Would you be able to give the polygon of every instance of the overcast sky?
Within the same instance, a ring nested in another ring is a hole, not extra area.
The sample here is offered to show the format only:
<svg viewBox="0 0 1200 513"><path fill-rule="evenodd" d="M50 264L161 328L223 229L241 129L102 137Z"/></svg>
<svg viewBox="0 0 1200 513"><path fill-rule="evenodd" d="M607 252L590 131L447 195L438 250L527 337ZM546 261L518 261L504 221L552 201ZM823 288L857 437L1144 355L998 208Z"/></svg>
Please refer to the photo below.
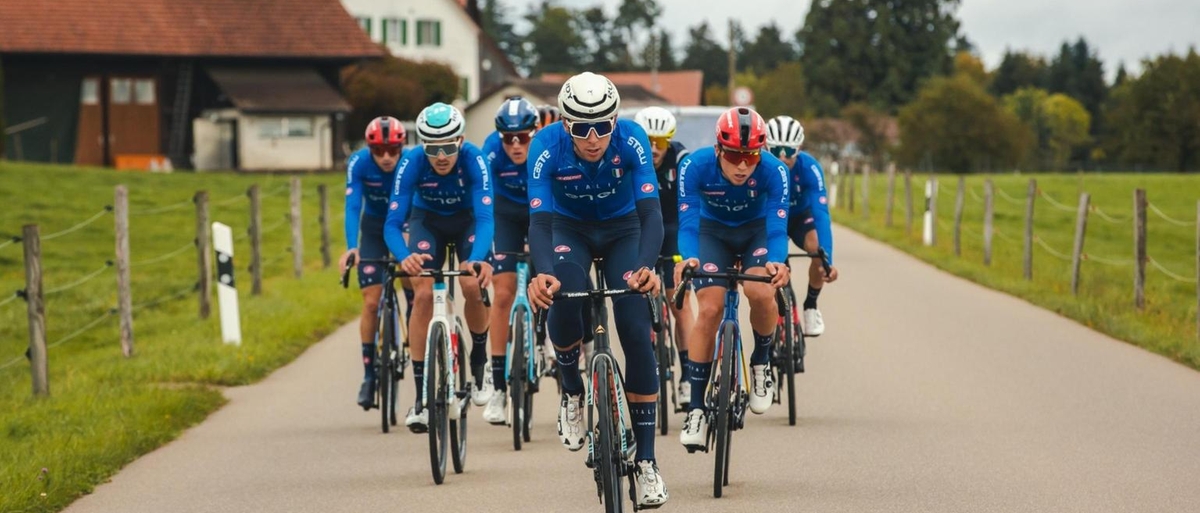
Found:
<svg viewBox="0 0 1200 513"><path fill-rule="evenodd" d="M1064 39L1076 40L1081 35L1097 50L1111 79L1120 60L1131 71L1140 70L1140 59L1172 51L1183 54L1192 46L1200 47L1200 0L964 0L958 12L963 31L976 46L990 70L998 64L1006 48L1031 51L1048 56L1055 54ZM666 10L659 23L673 33L676 49L681 51L687 36L686 28L708 19L717 40L726 41L727 18L736 17L751 35L758 33L756 28L773 19L791 36L801 24L809 6L809 0L657 0ZM621 0L555 0L557 4L576 7L604 4L611 16ZM506 4L516 8L514 14L523 15L531 5L540 5L541 0L506 0Z"/></svg>

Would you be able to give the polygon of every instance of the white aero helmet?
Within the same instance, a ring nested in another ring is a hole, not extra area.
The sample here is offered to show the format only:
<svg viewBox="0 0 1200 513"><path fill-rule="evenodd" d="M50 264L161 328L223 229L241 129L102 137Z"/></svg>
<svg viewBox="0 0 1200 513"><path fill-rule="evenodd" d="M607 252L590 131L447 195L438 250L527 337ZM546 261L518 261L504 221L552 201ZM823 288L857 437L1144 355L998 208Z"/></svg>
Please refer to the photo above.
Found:
<svg viewBox="0 0 1200 513"><path fill-rule="evenodd" d="M659 138L672 138L676 131L677 120L670 111L664 108L655 106L651 106L643 109L636 113L635 120L645 131L648 137Z"/></svg>
<svg viewBox="0 0 1200 513"><path fill-rule="evenodd" d="M416 120L416 128L418 133L423 141L440 141L459 137L465 132L465 121L463 115L456 107L439 102L428 106L420 112Z"/></svg>
<svg viewBox="0 0 1200 513"><path fill-rule="evenodd" d="M587 122L605 120L615 117L620 103L620 97L614 84L607 77L589 72L585 72L571 77L563 85L558 97L558 104L562 118L571 121L580 121Z"/></svg>
<svg viewBox="0 0 1200 513"><path fill-rule="evenodd" d="M778 116L771 119L767 124L767 146L777 146L798 147L804 142L804 132L803 128L799 122L793 118L788 116Z"/></svg>

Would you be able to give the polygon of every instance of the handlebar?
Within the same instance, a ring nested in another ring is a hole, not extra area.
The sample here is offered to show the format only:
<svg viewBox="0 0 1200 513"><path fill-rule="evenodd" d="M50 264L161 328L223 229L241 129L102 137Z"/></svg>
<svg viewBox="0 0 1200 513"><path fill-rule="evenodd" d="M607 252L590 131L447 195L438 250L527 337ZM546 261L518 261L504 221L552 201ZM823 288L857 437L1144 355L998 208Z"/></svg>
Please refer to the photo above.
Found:
<svg viewBox="0 0 1200 513"><path fill-rule="evenodd" d="M677 285L672 301L677 309L682 308L687 285L695 278L708 278L725 280L728 288L734 288L738 282L752 282L769 283L773 280L771 276L765 276L740 273L738 268L729 268L724 272L715 272L698 271L693 267L686 267L682 272L680 281ZM777 289L775 293L776 304L780 315L786 315L790 309L782 289Z"/></svg>
<svg viewBox="0 0 1200 513"><path fill-rule="evenodd" d="M787 258L815 258L820 260L825 276L828 278L831 272L831 267L828 261L828 258L824 248L818 248L817 252L813 253L803 252L805 253L789 253Z"/></svg>
<svg viewBox="0 0 1200 513"><path fill-rule="evenodd" d="M647 295L646 293L640 292L633 289L625 288L623 289L608 289L568 292L559 291L552 295L552 300L571 299L602 299L608 297L616 297L628 295ZM541 308L536 311L535 316L535 325L540 325L545 322L545 319L548 312L548 308ZM658 311L655 306L656 301L648 297L652 318L656 317L661 325L661 317L657 317Z"/></svg>
<svg viewBox="0 0 1200 513"><path fill-rule="evenodd" d="M343 272L340 282L343 288L348 288L350 271L358 263L382 265L388 266L389 272L393 277L413 277L413 275L401 271L397 272L396 267L401 261L393 259L364 259L359 262L355 262L355 257L351 255ZM481 268L480 263L475 263L472 271L431 269L423 271L416 276L423 277L432 277L477 276ZM490 298L486 288L481 287L481 298L483 303L487 308L491 306Z"/></svg>

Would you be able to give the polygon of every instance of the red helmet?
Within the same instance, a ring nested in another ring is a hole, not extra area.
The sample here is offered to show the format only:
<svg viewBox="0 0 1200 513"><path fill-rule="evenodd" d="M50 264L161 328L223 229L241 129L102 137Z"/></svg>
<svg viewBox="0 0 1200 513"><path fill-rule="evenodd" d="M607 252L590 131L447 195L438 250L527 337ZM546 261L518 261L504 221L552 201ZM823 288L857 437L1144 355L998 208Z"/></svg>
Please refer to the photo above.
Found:
<svg viewBox="0 0 1200 513"><path fill-rule="evenodd" d="M386 116L382 116L374 119L368 124L365 133L366 143L371 146L380 145L388 146L399 145L403 145L406 139L406 132L404 127L397 119Z"/></svg>
<svg viewBox="0 0 1200 513"><path fill-rule="evenodd" d="M716 125L716 133L718 144L727 148L741 150L754 150L761 149L766 144L766 124L763 118L754 110L744 107L737 107L729 110L722 114Z"/></svg>

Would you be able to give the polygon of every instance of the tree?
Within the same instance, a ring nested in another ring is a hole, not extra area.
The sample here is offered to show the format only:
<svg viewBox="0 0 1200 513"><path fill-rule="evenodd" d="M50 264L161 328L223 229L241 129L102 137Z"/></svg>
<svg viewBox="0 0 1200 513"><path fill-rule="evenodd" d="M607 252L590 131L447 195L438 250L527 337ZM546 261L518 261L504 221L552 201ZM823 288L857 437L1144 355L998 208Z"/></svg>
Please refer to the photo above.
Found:
<svg viewBox="0 0 1200 513"><path fill-rule="evenodd" d="M600 6L590 8L578 13L579 24L586 37L590 58L585 62L576 63L577 68L586 68L593 71L600 72L615 69L627 69L627 63L618 63L620 59L628 60L628 54L615 42L613 24L609 21Z"/></svg>
<svg viewBox="0 0 1200 513"><path fill-rule="evenodd" d="M1107 85L1104 76L1103 64L1082 36L1075 44L1062 43L1058 56L1053 59L1048 70L1046 89L1053 93L1064 93L1076 99L1083 104L1094 119L1100 119L1101 109L1108 92Z"/></svg>
<svg viewBox="0 0 1200 513"><path fill-rule="evenodd" d="M704 86L707 88L713 85L727 86L729 75L726 49L711 37L711 30L706 22L702 22L698 25L689 29L689 39L685 47L685 57L681 66L686 69L698 69L704 72ZM718 104L725 104L728 100L724 100Z"/></svg>
<svg viewBox="0 0 1200 513"><path fill-rule="evenodd" d="M388 55L381 59L358 65L353 65L343 69L341 75L341 84L352 110L348 123L350 127L363 127L374 117L386 115L404 119L414 119L424 107L432 103L453 101L458 96L458 78L447 65L433 62L416 62Z"/></svg>
<svg viewBox="0 0 1200 513"><path fill-rule="evenodd" d="M744 51L740 54L738 64L739 70L749 70L759 74L765 74L775 69L782 64L796 59L796 52L791 42L784 40L783 34L779 27L773 21L761 27L754 41L746 45Z"/></svg>
<svg viewBox="0 0 1200 513"><path fill-rule="evenodd" d="M522 36L516 33L513 23L509 21L508 8L504 6L501 0L484 0L480 13L482 28L488 36L492 38L500 49L518 66L524 67L524 49L522 45Z"/></svg>
<svg viewBox="0 0 1200 513"><path fill-rule="evenodd" d="M5 112L4 75L2 59L0 59L0 161L6 158L5 147L7 136L4 134L5 130Z"/></svg>
<svg viewBox="0 0 1200 513"><path fill-rule="evenodd" d="M804 74L801 64L793 61L783 63L760 78L754 88L755 100L755 106L759 113L767 119L780 115L787 115L798 118L807 116L809 112Z"/></svg>
<svg viewBox="0 0 1200 513"><path fill-rule="evenodd" d="M1127 78L1127 72L1123 62L1119 63L1112 87L1114 89L1124 84Z"/></svg>
<svg viewBox="0 0 1200 513"><path fill-rule="evenodd" d="M887 116L873 109L864 103L853 103L842 109L841 118L845 120L859 132L857 143L859 151L870 159L873 166L877 169L881 169L890 150L888 142L888 130L890 122Z"/></svg>
<svg viewBox="0 0 1200 513"><path fill-rule="evenodd" d="M632 58L633 52L630 45L636 44L639 29L649 32L655 25L662 12L662 7L658 5L657 0L622 0L616 16L613 20L612 25L621 35L620 39L624 44L618 45L623 54L619 56L623 68L628 69L648 63L635 63Z"/></svg>
<svg viewBox="0 0 1200 513"><path fill-rule="evenodd" d="M1108 154L1116 156L1126 164L1149 164L1179 171L1200 171L1200 57L1193 48L1186 56L1167 55L1143 62L1144 73L1139 77L1128 78L1125 83L1113 91L1107 112L1110 132L1106 146Z"/></svg>
<svg viewBox="0 0 1200 513"><path fill-rule="evenodd" d="M581 63L588 62L589 54L586 40L583 37L574 12L561 6L552 5L549 1L543 0L540 8L530 7L530 12L524 17L532 26L525 39L525 50L528 57L527 64L533 76L548 72L568 72L578 69Z"/></svg>
<svg viewBox="0 0 1200 513"><path fill-rule="evenodd" d="M928 164L934 167L959 172L997 168L1013 165L1022 160L1027 147L1026 133L1017 117L1001 108L997 101L978 84L962 75L953 77L934 77L921 88L913 102L900 109L899 122L901 145L897 151L900 162L906 165Z"/></svg>
<svg viewBox="0 0 1200 513"><path fill-rule="evenodd" d="M924 78L951 72L955 47L960 44L959 23L954 14L961 0L915 0L904 2L881 0L844 1L840 0L814 1L804 23L796 35L814 105L825 115L836 114L842 106L855 102L866 102L879 109L890 111L910 100Z"/></svg>
<svg viewBox="0 0 1200 513"><path fill-rule="evenodd" d="M1051 157L1051 170L1061 170L1065 169L1071 157L1072 153L1088 144L1091 140L1089 133L1091 126L1091 116L1081 103L1070 97L1060 93L1056 93L1046 98L1042 108L1044 113L1049 136L1047 148Z"/></svg>
<svg viewBox="0 0 1200 513"><path fill-rule="evenodd" d="M1006 51L999 65L993 75L990 91L997 96L1004 96L1012 93L1022 88L1031 87L1044 88L1047 81L1047 65L1041 57L1019 52Z"/></svg>
<svg viewBox="0 0 1200 513"><path fill-rule="evenodd" d="M966 51L959 51L955 57L954 66L954 73L966 76L982 86L986 89L990 85L991 77L985 69L984 65L980 58Z"/></svg>
<svg viewBox="0 0 1200 513"><path fill-rule="evenodd" d="M1028 159L1019 163L1023 167L1030 169L1046 169L1050 167L1050 157L1047 152L1050 136L1044 111L1044 107L1049 95L1044 89L1033 87L1025 87L1003 97L1001 102L1007 110L1018 118L1025 127L1027 135L1026 140L1030 143L1031 149L1028 153Z"/></svg>
<svg viewBox="0 0 1200 513"><path fill-rule="evenodd" d="M657 49L658 69L661 71L670 71L678 69L678 63L675 56L671 39L670 33L665 30L660 30L657 35ZM648 69L652 63L655 58L654 54L655 48L655 41L652 37L641 50L641 58Z"/></svg>

